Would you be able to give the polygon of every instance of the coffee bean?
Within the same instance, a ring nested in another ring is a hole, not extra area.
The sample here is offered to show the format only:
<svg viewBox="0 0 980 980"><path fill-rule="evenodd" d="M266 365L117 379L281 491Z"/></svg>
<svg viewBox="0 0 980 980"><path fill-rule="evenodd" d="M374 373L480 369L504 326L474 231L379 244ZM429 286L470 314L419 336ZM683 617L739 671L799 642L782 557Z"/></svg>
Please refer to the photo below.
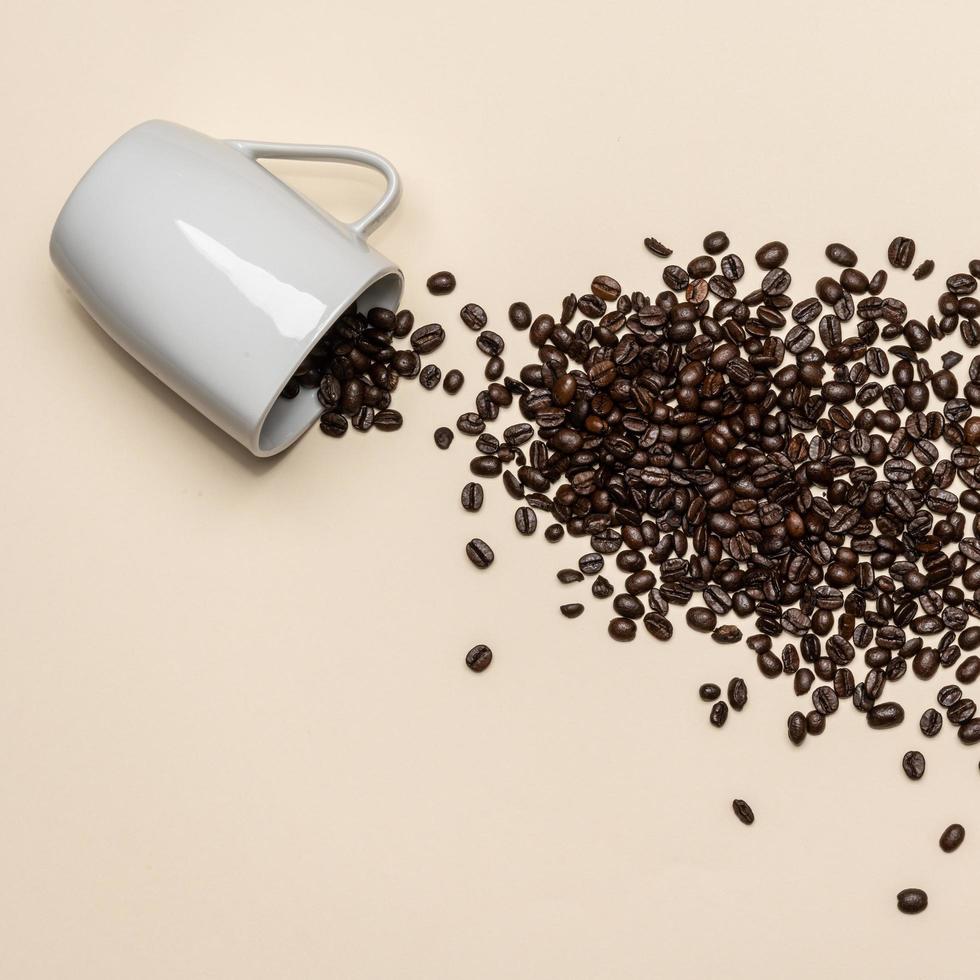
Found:
<svg viewBox="0 0 980 980"><path fill-rule="evenodd" d="M732 804L733 810L735 814L742 823L746 825L751 825L755 819L754 813L750 805L743 800L739 799L735 799Z"/></svg>
<svg viewBox="0 0 980 980"><path fill-rule="evenodd" d="M655 639L662 641L668 641L672 636L673 628L671 623L663 614L656 611L652 611L643 616L643 624L649 634Z"/></svg>
<svg viewBox="0 0 980 980"><path fill-rule="evenodd" d="M734 283L741 280L745 272L744 264L741 258L735 254L730 254L723 257L720 263L720 268L723 276Z"/></svg>
<svg viewBox="0 0 980 980"><path fill-rule="evenodd" d="M475 412L461 414L457 420L457 429L465 434L476 436L483 432L485 428L485 421Z"/></svg>
<svg viewBox="0 0 980 980"><path fill-rule="evenodd" d="M904 269L908 269L913 260L915 252L915 243L912 239L900 237L896 237L891 243L888 249L888 258L891 265L896 268Z"/></svg>
<svg viewBox="0 0 980 980"><path fill-rule="evenodd" d="M774 241L764 245L758 249L755 255L756 261L761 268L770 270L775 269L783 265L786 261L788 257L788 249L786 245L778 241Z"/></svg>
<svg viewBox="0 0 980 980"><path fill-rule="evenodd" d="M806 723L806 719L802 712L798 711L794 711L790 715L787 722L788 732L788 736L791 742L795 745L800 745L804 740L807 733Z"/></svg>
<svg viewBox="0 0 980 980"><path fill-rule="evenodd" d="M611 583L601 575L598 575L593 582L591 588L593 596L600 599L609 598L615 591Z"/></svg>
<svg viewBox="0 0 980 980"><path fill-rule="evenodd" d="M564 528L559 524L550 524L545 530L544 535L546 540L551 543L555 543L561 540L564 535ZM505 473L505 483L508 473Z"/></svg>
<svg viewBox="0 0 980 980"><path fill-rule="evenodd" d="M815 710L811 710L806 715L806 723L807 733L813 736L822 734L826 726L826 716Z"/></svg>
<svg viewBox="0 0 980 980"><path fill-rule="evenodd" d="M868 711L867 716L868 725L874 729L885 729L894 727L904 722L904 709L898 704L894 702L884 702L875 705Z"/></svg>
<svg viewBox="0 0 980 980"><path fill-rule="evenodd" d="M461 503L464 509L471 512L479 511L483 504L484 498L484 492L482 487L479 483L473 482L466 483L461 492Z"/></svg>
<svg viewBox="0 0 980 980"><path fill-rule="evenodd" d="M839 702L838 696L834 689L828 686L824 685L815 689L811 695L811 699L815 710L822 714L827 715L832 713L838 710Z"/></svg>
<svg viewBox="0 0 980 980"><path fill-rule="evenodd" d="M488 320L485 310L477 304L473 303L468 303L461 308L460 313L460 317L463 323L472 330L478 331L486 327Z"/></svg>
<svg viewBox="0 0 980 980"><path fill-rule="evenodd" d="M934 271L935 265L934 261L930 259L926 259L913 271L913 278L918 281L927 278Z"/></svg>
<svg viewBox="0 0 980 980"><path fill-rule="evenodd" d="M344 415L334 412L324 412L320 418L320 427L321 431L328 435L335 437L343 436L347 432L348 426L348 422Z"/></svg>
<svg viewBox="0 0 980 980"><path fill-rule="evenodd" d="M644 608L642 603L634 596L628 593L622 593L615 596L613 603L613 608L615 612L621 616L632 619L638 619L642 617Z"/></svg>
<svg viewBox="0 0 980 980"><path fill-rule="evenodd" d="M460 390L464 382L464 376L458 369L451 369L446 374L443 380L443 389L449 394L455 394Z"/></svg>
<svg viewBox="0 0 980 980"><path fill-rule="evenodd" d="M939 845L942 850L947 853L951 853L958 849L965 839L965 829L961 824L953 823L945 829L939 839Z"/></svg>
<svg viewBox="0 0 980 980"><path fill-rule="evenodd" d="M731 644L739 642L742 638L742 632L738 627L731 624L727 624L715 628L711 633L711 638L716 642L722 644Z"/></svg>
<svg viewBox="0 0 980 980"><path fill-rule="evenodd" d="M728 717L728 705L723 701L718 701L712 707L709 713L709 721L713 726L718 728L723 727Z"/></svg>
<svg viewBox="0 0 980 980"><path fill-rule="evenodd" d="M556 573L558 580L564 584L579 582L584 581L584 575L579 571L575 569L565 568Z"/></svg>
<svg viewBox="0 0 980 980"><path fill-rule="evenodd" d="M502 468L502 462L496 455L482 455L473 458L470 463L470 470L474 475L484 477L491 477L500 475Z"/></svg>
<svg viewBox="0 0 980 980"><path fill-rule="evenodd" d="M443 271L431 275L427 280L426 285L430 293L434 295L445 295L450 293L455 289L456 283L455 277L451 272Z"/></svg>
<svg viewBox="0 0 980 980"><path fill-rule="evenodd" d="M686 619L689 626L699 632L711 632L717 626L717 618L714 612L705 607L693 607L686 612Z"/></svg>
<svg viewBox="0 0 980 980"><path fill-rule="evenodd" d="M584 610L584 606L579 603L568 603L560 606L561 613L567 618L576 618L581 615Z"/></svg>
<svg viewBox="0 0 980 980"><path fill-rule="evenodd" d="M716 700L720 697L721 691L720 687L716 684L710 683L705 683L700 686L699 691L699 696L703 702L712 702Z"/></svg>
<svg viewBox="0 0 980 980"><path fill-rule="evenodd" d="M494 560L494 553L488 544L484 541L478 538L473 538L466 546L466 554L469 559L477 568L484 569L488 567Z"/></svg>
<svg viewBox="0 0 980 980"><path fill-rule="evenodd" d="M508 318L511 325L514 329L522 331L529 329L532 321L532 316L530 308L526 303L518 301L510 305L508 312Z"/></svg>
<svg viewBox="0 0 980 980"><path fill-rule="evenodd" d="M717 255L727 249L730 243L728 236L722 230L709 233L704 239L703 244L704 251L709 255Z"/></svg>
<svg viewBox="0 0 980 980"><path fill-rule="evenodd" d="M980 675L980 656L972 655L962 661L956 669L956 680L962 684L969 684L974 682Z"/></svg>
<svg viewBox="0 0 980 980"><path fill-rule="evenodd" d="M845 267L852 267L857 265L858 259L856 254L852 249L845 245L840 243L832 243L826 246L825 253L827 258L832 262L837 265Z"/></svg>
<svg viewBox="0 0 980 980"><path fill-rule="evenodd" d="M920 719L920 729L923 735L930 738L935 737L941 730L943 723L942 715L935 709L929 708L924 711Z"/></svg>
<svg viewBox="0 0 980 980"><path fill-rule="evenodd" d="M491 650L487 645L479 644L469 650L465 657L466 664L471 670L478 673L483 671L490 665L493 655Z"/></svg>
<svg viewBox="0 0 980 980"><path fill-rule="evenodd" d="M515 525L519 533L523 535L533 535L537 527L537 517L533 509L529 507L524 506L518 508L515 512Z"/></svg>
<svg viewBox="0 0 980 980"><path fill-rule="evenodd" d="M431 390L438 386L441 376L441 370L435 365L430 364L422 368L419 375L419 383L425 390Z"/></svg>
<svg viewBox="0 0 980 980"><path fill-rule="evenodd" d="M609 635L615 640L623 642L634 640L636 633L636 625L632 620L624 617L617 617L610 620L608 628Z"/></svg>
<svg viewBox="0 0 980 980"><path fill-rule="evenodd" d="M737 711L741 711L747 702L747 686L743 678L738 677L734 677L729 681L727 692L728 701L732 708Z"/></svg>
<svg viewBox="0 0 980 980"><path fill-rule="evenodd" d="M964 744L971 745L975 744L980 741L980 719L974 718L959 726L957 733L959 738Z"/></svg>
<svg viewBox="0 0 980 980"><path fill-rule="evenodd" d="M604 559L602 555L598 553L592 552L581 556L578 562L579 568L584 575L595 575L603 569L604 565Z"/></svg>
<svg viewBox="0 0 980 980"><path fill-rule="evenodd" d="M672 250L654 238L649 237L644 239L644 244L646 248L654 254L663 257L668 257L672 254Z"/></svg>
<svg viewBox="0 0 980 980"><path fill-rule="evenodd" d="M438 427L434 433L434 440L438 448L445 450L448 449L452 442L454 437L452 430L446 427Z"/></svg>
<svg viewBox="0 0 980 980"><path fill-rule="evenodd" d="M410 341L413 349L417 354L424 355L430 354L442 344L445 338L445 333L441 325L433 323L415 329L410 336Z"/></svg>
<svg viewBox="0 0 980 980"><path fill-rule="evenodd" d="M897 894L897 906L900 911L906 914L917 914L924 911L928 904L928 898L926 892L921 889L915 888L905 888Z"/></svg>
<svg viewBox="0 0 980 980"><path fill-rule="evenodd" d="M479 350L489 356L498 356L503 352L505 344L501 336L493 331L489 330L483 330L477 337L476 344Z"/></svg>
<svg viewBox="0 0 980 980"><path fill-rule="evenodd" d="M915 750L904 753L902 764L902 768L910 780L917 780L921 779L925 772L925 759L921 752Z"/></svg>

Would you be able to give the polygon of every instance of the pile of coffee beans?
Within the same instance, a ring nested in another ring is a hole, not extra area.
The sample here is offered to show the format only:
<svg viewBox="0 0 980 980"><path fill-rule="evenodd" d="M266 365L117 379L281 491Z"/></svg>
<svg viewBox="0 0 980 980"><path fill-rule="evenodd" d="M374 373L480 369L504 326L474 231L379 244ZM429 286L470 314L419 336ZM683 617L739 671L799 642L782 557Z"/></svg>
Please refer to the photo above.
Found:
<svg viewBox="0 0 980 980"><path fill-rule="evenodd" d="M795 746L823 732L843 701L849 701L875 731L903 724L906 712L887 690L908 671L926 681L949 669L963 685L980 676L980 657L963 655L980 645L980 406L980 355L972 359L963 391L954 370L963 356L953 349L930 361L932 347L954 337L968 348L980 344L979 259L946 280L935 310L919 321L889 286L889 277L912 268L916 242L900 235L886 249L887 266L865 273L853 248L835 241L824 251L833 269L795 300L787 245L773 240L754 251L759 280L746 289L747 267L723 232L712 232L687 265L665 264L659 294L628 293L609 275L596 276L586 293L566 295L558 312L533 315L525 302L510 305L509 324L526 335L537 356L506 377L501 358L505 345L481 306L468 302L459 313L465 325L480 332L479 349L494 361L488 384L456 422L456 431L479 440L469 471L480 478L500 477L519 505L514 519L520 533L532 536L543 514L547 541L587 537L590 551L558 579L571 585L592 576L592 596L613 602L608 634L621 643L636 639L638 621L655 640L671 639L673 607L687 607L686 624L722 644L744 640L739 621L753 626L745 640L764 678L790 678L795 697L809 696L812 710L790 712L786 733ZM976 703L949 683L937 694L940 707L964 744L980 744ZM715 683L700 687L717 728L748 698L744 679L734 678L725 701ZM922 779L927 765L922 751L909 750L901 761L909 779ZM513 402L524 419L488 438L487 429ZM930 708L919 721L922 733L933 738L943 726L943 713ZM926 896L912 888L898 902L903 911L922 911ZM600 573L611 556L625 580L620 592ZM669 260L673 250L651 237L643 242L654 255ZM928 278L936 264L929 258L914 268L915 280ZM572 601L560 605L562 615L577 619L584 604Z"/></svg>
<svg viewBox="0 0 980 980"><path fill-rule="evenodd" d="M520 535L534 537L540 521L546 541L589 539L578 568L557 573L571 588L587 579L595 601L611 601L610 638L630 643L642 630L656 641L671 639L673 613L685 606L687 626L721 644L746 644L764 678L787 677L795 697L808 696L813 710L790 712L786 733L794 746L822 733L845 700L877 731L904 724L905 711L889 689L908 672L927 682L949 670L958 683L939 685L938 706L920 716L921 735L934 738L948 721L964 745L980 744L980 719L964 688L979 677L980 617L980 403L980 355L972 358L963 388L954 370L963 358L957 350L931 351L954 337L969 349L980 345L980 259L948 277L932 311L916 320L891 283L913 266L917 244L899 235L887 247L881 268L862 271L857 253L843 242L825 247L830 270L795 299L787 245L773 240L754 251L755 275L719 230L704 237L702 253L679 265L669 248L651 236L644 246L664 262L659 293L625 292L614 277L598 274L585 292L567 294L555 312L534 313L522 300L510 304L506 319L536 353L515 372L506 374L504 340L478 302L463 303L458 317L485 357L485 384L454 428L476 442L461 505L476 512L485 498L480 480L499 478L517 505L513 521ZM430 390L442 379L439 367L420 364L446 337L439 323L416 328L410 311L350 310L333 326L282 395L316 387L324 410L320 428L334 436L354 428L398 428L402 417L388 407L399 378L415 378ZM699 689L716 728L748 700L745 680L733 677L724 700L716 683ZM464 552L476 568L489 569L495 554L487 541L473 537ZM445 297L457 288L452 272L438 272L427 281L430 294ZM901 763L910 780L924 778L926 757L911 749ZM898 897L903 912L925 909L925 893L909 888ZM441 381L446 393L458 393L464 377L453 369ZM523 419L490 433L501 412L516 409ZM455 434L445 425L433 434L437 448L448 449ZM561 603L560 613L571 620L584 614L583 602ZM910 274L920 282L932 274L936 263L926 258ZM624 581L620 591L603 574L612 560ZM481 671L491 660L470 650L466 663ZM752 809L736 800L736 813L747 823ZM395 350L393 340L407 335L412 349Z"/></svg>

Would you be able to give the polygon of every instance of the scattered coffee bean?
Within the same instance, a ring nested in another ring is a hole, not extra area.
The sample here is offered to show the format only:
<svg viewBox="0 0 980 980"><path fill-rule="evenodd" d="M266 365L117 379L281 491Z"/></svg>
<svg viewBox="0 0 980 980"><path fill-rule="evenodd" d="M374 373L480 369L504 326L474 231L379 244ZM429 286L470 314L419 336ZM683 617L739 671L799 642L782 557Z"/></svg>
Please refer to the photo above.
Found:
<svg viewBox="0 0 980 980"><path fill-rule="evenodd" d="M903 269L908 269L913 260L915 252L915 243L912 239L901 237L896 237L891 243L888 249L888 258L891 265L896 268Z"/></svg>
<svg viewBox="0 0 980 980"><path fill-rule="evenodd" d="M902 761L902 768L909 779L918 781L925 774L925 759L922 753L916 750L905 752Z"/></svg>
<svg viewBox="0 0 980 980"><path fill-rule="evenodd" d="M926 259L913 271L913 278L918 281L927 278L934 271L935 265L934 261L930 259Z"/></svg>
<svg viewBox="0 0 980 980"><path fill-rule="evenodd" d="M965 829L961 824L953 823L946 828L940 837L939 842L940 848L947 853L951 853L958 849L965 839Z"/></svg>
<svg viewBox="0 0 980 980"><path fill-rule="evenodd" d="M482 307L475 303L470 303L463 306L460 311L460 317L463 323L472 330L478 331L486 327L488 320L486 313Z"/></svg>
<svg viewBox="0 0 980 980"><path fill-rule="evenodd" d="M713 726L718 728L723 727L728 717L728 705L723 701L718 701L712 707L709 713L709 721Z"/></svg>
<svg viewBox="0 0 980 980"><path fill-rule="evenodd" d="M523 535L532 535L535 531L537 527L537 517L533 509L526 506L521 506L515 512L515 525L519 533Z"/></svg>
<svg viewBox="0 0 980 980"><path fill-rule="evenodd" d="M741 711L747 703L747 686L743 678L737 677L733 677L728 684L727 695L730 706L737 711Z"/></svg>
<svg viewBox="0 0 980 980"><path fill-rule="evenodd" d="M654 254L663 257L668 257L672 254L672 250L654 238L650 237L644 239L644 246Z"/></svg>
<svg viewBox="0 0 980 980"><path fill-rule="evenodd" d="M900 911L906 914L916 914L921 912L927 907L928 899L926 892L921 889L915 888L906 888L899 892L897 896L897 906Z"/></svg>
<svg viewBox="0 0 980 980"><path fill-rule="evenodd" d="M450 293L455 289L456 283L455 277L451 272L443 271L431 275L427 280L426 284L430 293L434 295L445 295Z"/></svg>
<svg viewBox="0 0 980 980"><path fill-rule="evenodd" d="M754 813L750 805L743 800L739 799L735 799L732 804L733 810L735 814L742 823L746 825L751 825L755 819Z"/></svg>
<svg viewBox="0 0 980 980"><path fill-rule="evenodd" d="M608 631L609 635L615 640L620 641L630 641L634 639L636 635L636 625L633 620L623 617L616 617L609 621Z"/></svg>
<svg viewBox="0 0 980 980"><path fill-rule="evenodd" d="M463 488L461 492L461 504L465 510L473 512L479 511L483 504L484 498L484 492L482 487L479 483L473 482L469 482Z"/></svg>
<svg viewBox="0 0 980 980"><path fill-rule="evenodd" d="M443 389L449 394L455 394L460 390L464 382L464 376L458 369L451 369L446 374L443 380Z"/></svg>
<svg viewBox="0 0 980 980"><path fill-rule="evenodd" d="M470 649L465 658L467 666L474 672L482 672L489 666L492 660L492 651L487 645L480 644Z"/></svg>
<svg viewBox="0 0 980 980"><path fill-rule="evenodd" d="M699 696L703 702L712 702L716 700L720 697L721 691L720 687L716 684L710 683L705 683L700 686L699 691Z"/></svg>
<svg viewBox="0 0 980 980"><path fill-rule="evenodd" d="M469 559L477 568L484 569L488 567L494 560L494 554L491 548L482 540L478 538L473 538L466 546L466 554Z"/></svg>
<svg viewBox="0 0 980 980"><path fill-rule="evenodd" d="M581 615L584 610L584 606L580 603L568 603L560 606L561 613L567 618L576 618Z"/></svg>

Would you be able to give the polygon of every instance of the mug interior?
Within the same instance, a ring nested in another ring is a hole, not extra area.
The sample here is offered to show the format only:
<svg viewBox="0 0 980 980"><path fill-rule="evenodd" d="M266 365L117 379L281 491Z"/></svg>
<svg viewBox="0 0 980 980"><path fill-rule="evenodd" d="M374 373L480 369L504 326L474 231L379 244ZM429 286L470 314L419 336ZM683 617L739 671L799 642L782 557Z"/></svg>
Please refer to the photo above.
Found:
<svg viewBox="0 0 980 980"><path fill-rule="evenodd" d="M317 397L317 390L303 388L294 399L285 399L277 396L267 411L260 428L257 447L259 456L269 456L280 452L297 439L313 424L323 411ZM375 306L397 309L402 289L402 277L398 272L393 272L385 275L367 287L356 299L358 310L364 312ZM303 359L309 354L330 327L350 304L346 304L344 308L322 322L313 342L305 353ZM280 392L290 379L291 375L281 380Z"/></svg>

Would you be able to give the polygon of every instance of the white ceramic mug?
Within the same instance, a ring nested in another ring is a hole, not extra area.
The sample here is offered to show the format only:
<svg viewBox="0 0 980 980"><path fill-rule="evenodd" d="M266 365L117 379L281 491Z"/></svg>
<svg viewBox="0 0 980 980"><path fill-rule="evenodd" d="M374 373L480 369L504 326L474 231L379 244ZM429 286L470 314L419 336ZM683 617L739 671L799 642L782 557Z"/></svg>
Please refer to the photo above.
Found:
<svg viewBox="0 0 980 980"><path fill-rule="evenodd" d="M367 245L365 237L392 212L400 196L400 179L389 161L364 149L214 139L170 122L150 121L131 129L104 152L83 177L60 212L51 237L51 258L90 315L124 348L166 384L257 456L270 456L288 447L314 422L321 410L314 391L304 390L292 401L277 396L329 326L356 300L363 310L378 305L396 309L403 285L400 269ZM349 162L374 168L385 176L388 187L375 207L358 221L346 225L318 208L255 161L262 158Z"/></svg>

